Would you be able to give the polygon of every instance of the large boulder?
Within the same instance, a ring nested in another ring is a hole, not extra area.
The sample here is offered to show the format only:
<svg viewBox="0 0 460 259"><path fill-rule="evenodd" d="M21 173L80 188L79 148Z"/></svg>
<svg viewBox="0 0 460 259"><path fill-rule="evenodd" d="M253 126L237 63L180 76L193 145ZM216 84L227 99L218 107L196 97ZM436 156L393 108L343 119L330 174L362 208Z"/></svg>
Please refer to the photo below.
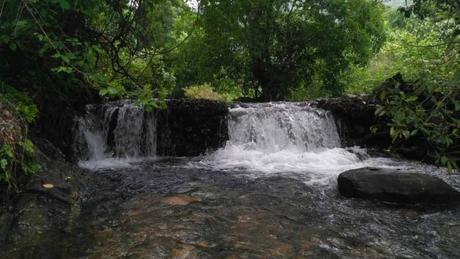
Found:
<svg viewBox="0 0 460 259"><path fill-rule="evenodd" d="M412 202L452 202L460 200L460 194L448 184L442 180L433 176L419 173L407 172L396 169L372 168L362 168L348 171L339 175L338 180L338 186L340 194L346 197L351 197L367 199L376 199L385 201L405 203Z"/></svg>
<svg viewBox="0 0 460 259"><path fill-rule="evenodd" d="M55 245L68 235L73 229L79 227L76 220L80 214L82 198L87 196L85 189L88 183L92 181L87 174L74 165L66 161L63 153L50 142L44 139L34 138L34 143L37 147L37 158L42 168L41 172L28 178L26 182L22 184L20 192L14 193L0 208L0 258L63 258L64 248Z"/></svg>

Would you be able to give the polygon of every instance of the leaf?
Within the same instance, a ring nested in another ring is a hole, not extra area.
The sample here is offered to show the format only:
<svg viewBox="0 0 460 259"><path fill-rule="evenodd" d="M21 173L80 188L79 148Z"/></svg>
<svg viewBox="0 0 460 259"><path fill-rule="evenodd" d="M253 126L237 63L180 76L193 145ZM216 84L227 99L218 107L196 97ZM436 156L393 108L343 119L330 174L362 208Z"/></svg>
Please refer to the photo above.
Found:
<svg viewBox="0 0 460 259"><path fill-rule="evenodd" d="M379 105L376 110L375 113L377 116L382 117L384 114L385 116L385 109L384 107Z"/></svg>
<svg viewBox="0 0 460 259"><path fill-rule="evenodd" d="M16 51L17 47L18 46L14 43L12 41L9 45L9 47L12 51Z"/></svg>
<svg viewBox="0 0 460 259"><path fill-rule="evenodd" d="M26 141L20 142L20 145L23 149L25 153L29 155L33 155L34 153L34 146L32 142L28 139L24 140Z"/></svg>
<svg viewBox="0 0 460 259"><path fill-rule="evenodd" d="M418 97L416 96L410 96L404 99L408 102L413 102L417 101Z"/></svg>
<svg viewBox="0 0 460 259"><path fill-rule="evenodd" d="M69 10L70 8L71 7L69 2L67 1L69 0L59 0L59 4L62 9L65 10Z"/></svg>
<svg viewBox="0 0 460 259"><path fill-rule="evenodd" d="M104 88L99 91L100 95L105 96L109 96L114 97L118 95L119 95L120 91L116 88L111 86Z"/></svg>
<svg viewBox="0 0 460 259"><path fill-rule="evenodd" d="M5 171L6 170L8 165L8 161L5 159L1 159L0 162L0 168Z"/></svg>
<svg viewBox="0 0 460 259"><path fill-rule="evenodd" d="M456 112L460 111L460 103L459 102L455 102L454 104L455 106L455 110Z"/></svg>
<svg viewBox="0 0 460 259"><path fill-rule="evenodd" d="M4 45L2 44L6 45L10 42L11 38L7 35L0 35L0 44L1 44Z"/></svg>
<svg viewBox="0 0 460 259"><path fill-rule="evenodd" d="M65 66L57 66L59 67L52 68L51 71L58 73L63 73L70 74L74 71L73 70L71 67Z"/></svg>

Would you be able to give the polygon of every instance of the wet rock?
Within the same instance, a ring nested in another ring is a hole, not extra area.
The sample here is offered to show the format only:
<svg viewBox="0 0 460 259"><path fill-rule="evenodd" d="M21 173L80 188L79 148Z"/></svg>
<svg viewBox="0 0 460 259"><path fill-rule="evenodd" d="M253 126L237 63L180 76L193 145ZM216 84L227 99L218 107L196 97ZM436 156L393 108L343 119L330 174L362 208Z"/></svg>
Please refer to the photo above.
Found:
<svg viewBox="0 0 460 259"><path fill-rule="evenodd" d="M370 128L378 122L376 116L374 115L375 109L369 97L364 95L362 96L345 96L337 98L320 99L313 104L319 108L320 108L330 111L334 115L339 132L339 134L345 146L353 146L355 145L371 147L386 147L391 143L391 139L388 133L371 133Z"/></svg>
<svg viewBox="0 0 460 259"><path fill-rule="evenodd" d="M174 156L195 156L203 154L210 150L214 150L223 146L228 139L227 124L228 107L225 103L203 100L169 100L167 109L158 111L158 149L157 151L159 155Z"/></svg>
<svg viewBox="0 0 460 259"><path fill-rule="evenodd" d="M198 258L198 256L195 250L196 250L194 246L182 244L177 246L172 249L171 256L172 258L185 259L190 258L188 259L194 258Z"/></svg>
<svg viewBox="0 0 460 259"><path fill-rule="evenodd" d="M375 199L392 202L408 203L409 202L452 202L460 200L460 193L442 180L433 176L419 173L409 172L404 172L401 170L378 168L362 168L348 171L339 175L338 180L338 185L339 191L343 196L367 199Z"/></svg>
<svg viewBox="0 0 460 259"><path fill-rule="evenodd" d="M0 206L0 244L4 242L6 240L9 229L13 220L13 216L10 212L5 209L2 209Z"/></svg>
<svg viewBox="0 0 460 259"><path fill-rule="evenodd" d="M169 205L178 206L184 206L193 203L195 203L201 201L197 198L192 196L182 195L176 195L178 196L173 196L167 197L163 199L163 202Z"/></svg>
<svg viewBox="0 0 460 259"><path fill-rule="evenodd" d="M46 139L65 154L68 159L73 158L73 148L72 150L73 136L71 133L74 126L74 120L75 116L83 114L85 105L91 103L96 103L100 101L99 93L90 87L72 87L65 90L61 89L58 91L53 87L45 87L31 95L40 110L40 116L38 116L37 121L33 124L30 132L35 136ZM67 93L61 92L61 90Z"/></svg>
<svg viewBox="0 0 460 259"><path fill-rule="evenodd" d="M28 182L21 187L21 191L11 197L11 216L2 216L0 211L0 233L0 245L4 244L6 249L0 249L0 258L61 258L63 251L55 246L74 226L75 219L79 216L81 206L79 191L81 184L77 179L82 180L79 169L65 161L62 153L52 151L56 150L51 143L42 140L35 142L39 148L47 153L37 151L42 170L39 174L30 178ZM46 142L45 146L41 145Z"/></svg>

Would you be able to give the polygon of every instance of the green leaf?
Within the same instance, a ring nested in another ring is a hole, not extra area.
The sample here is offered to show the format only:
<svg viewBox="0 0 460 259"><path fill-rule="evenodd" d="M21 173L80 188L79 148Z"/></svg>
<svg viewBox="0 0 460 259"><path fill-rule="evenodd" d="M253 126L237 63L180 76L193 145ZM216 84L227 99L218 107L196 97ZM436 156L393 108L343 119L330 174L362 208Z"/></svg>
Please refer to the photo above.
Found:
<svg viewBox="0 0 460 259"><path fill-rule="evenodd" d="M99 93L100 93L101 96L107 96L114 97L119 95L120 93L120 92L117 88L110 86L107 87L102 89L101 89Z"/></svg>
<svg viewBox="0 0 460 259"><path fill-rule="evenodd" d="M0 162L0 167L3 171L7 170L8 162L6 159L1 159Z"/></svg>
<svg viewBox="0 0 460 259"><path fill-rule="evenodd" d="M59 0L59 4L62 9L65 10L69 10L71 6L70 5L70 4L68 0Z"/></svg>
<svg viewBox="0 0 460 259"><path fill-rule="evenodd" d="M404 99L408 102L413 102L417 101L418 97L416 96L410 96Z"/></svg>
<svg viewBox="0 0 460 259"><path fill-rule="evenodd" d="M29 155L33 155L34 153L34 146L32 142L28 139L27 139L24 141L19 143L20 145L23 149L25 154Z"/></svg>
<svg viewBox="0 0 460 259"><path fill-rule="evenodd" d="M14 43L12 41L9 45L9 47L12 51L16 51L17 47L18 46Z"/></svg>

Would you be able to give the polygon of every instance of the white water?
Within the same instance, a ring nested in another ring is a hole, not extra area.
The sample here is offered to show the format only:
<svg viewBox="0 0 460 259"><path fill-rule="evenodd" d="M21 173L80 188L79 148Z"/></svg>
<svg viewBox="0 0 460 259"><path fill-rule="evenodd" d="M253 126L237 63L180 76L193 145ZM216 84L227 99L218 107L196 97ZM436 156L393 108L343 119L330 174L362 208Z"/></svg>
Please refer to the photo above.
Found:
<svg viewBox="0 0 460 259"><path fill-rule="evenodd" d="M87 114L83 117L78 119L77 124L75 143L75 150L79 153L82 158L78 165L84 168L95 170L106 168L116 168L131 167L133 162L137 162L149 157L155 156L156 148L156 119L153 113L146 113L143 108L128 102L122 102L118 103L111 103L99 106L88 105L87 110Z"/></svg>
<svg viewBox="0 0 460 259"><path fill-rule="evenodd" d="M398 161L393 159L369 156L364 149L357 147L343 148L333 116L327 111L312 107L304 103L264 103L237 105L229 110L228 127L230 139L224 147L202 158L197 162L190 162L188 166L239 173L252 177L262 177L281 174L296 177L309 184L328 184L336 179L337 175L346 170L369 166L411 169L426 171L421 164ZM81 154L80 166L92 170L125 168L135 166L139 162L155 156L157 133L157 124L154 113L146 113L142 108L127 102L88 107L86 116L78 119L75 146L76 152Z"/></svg>
<svg viewBox="0 0 460 259"><path fill-rule="evenodd" d="M341 142L333 116L327 111L311 107L305 104L287 103L267 103L238 106L230 109L229 128L229 134L230 138L225 147L208 156L200 164L219 170L237 170L244 171L255 177L277 174L294 174L305 178L307 182L316 183L326 183L343 171L368 166L397 167L394 160L383 158L371 158L367 155L366 150L357 147L351 148L341 148Z"/></svg>

